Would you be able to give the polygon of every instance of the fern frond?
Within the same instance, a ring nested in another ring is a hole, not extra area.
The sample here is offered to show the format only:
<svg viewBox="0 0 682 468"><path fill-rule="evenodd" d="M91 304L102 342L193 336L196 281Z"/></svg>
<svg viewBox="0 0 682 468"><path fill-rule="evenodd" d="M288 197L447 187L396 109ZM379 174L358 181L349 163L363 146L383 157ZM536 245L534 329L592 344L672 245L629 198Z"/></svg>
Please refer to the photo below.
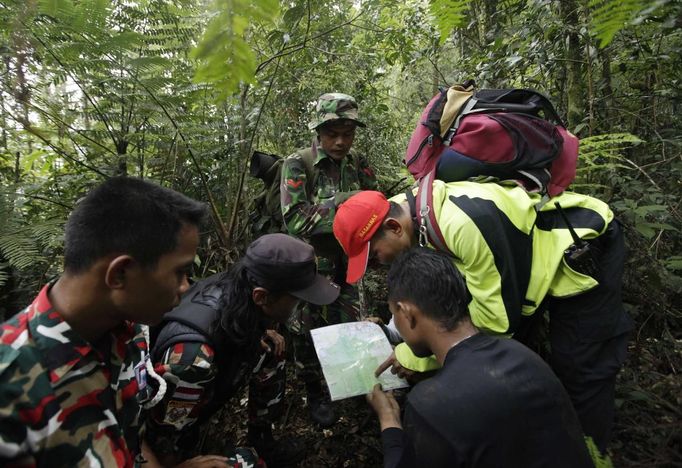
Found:
<svg viewBox="0 0 682 468"><path fill-rule="evenodd" d="M279 13L279 3L275 0L234 0L230 1L222 0L215 0L214 9L217 13L209 23L199 44L193 52L193 56L200 61L195 74L195 81L215 84L219 91L218 99L223 99L233 93L237 88L240 82L251 83L255 80L256 64L255 54L245 39L246 30L249 25L256 22L270 22L275 20Z"/></svg>
<svg viewBox="0 0 682 468"><path fill-rule="evenodd" d="M467 15L469 8L470 0L431 0L430 5L431 12L435 18L436 24L440 33L440 42L442 45L449 36L454 28L462 27L466 25Z"/></svg>
<svg viewBox="0 0 682 468"><path fill-rule="evenodd" d="M588 174L607 170L622 169L631 169L631 167L623 163L623 159L622 151L633 146L643 143L641 139L629 133L609 133L585 138L580 140L579 161L579 166L576 172L579 180Z"/></svg>
<svg viewBox="0 0 682 468"><path fill-rule="evenodd" d="M9 278L9 276L6 271L8 269L9 265L5 262L4 263L0 263L0 287L4 286Z"/></svg>
<svg viewBox="0 0 682 468"><path fill-rule="evenodd" d="M41 255L32 238L26 236L25 230L19 229L1 233L0 238L0 252L7 261L9 265L19 270L27 269L38 264L45 263Z"/></svg>
<svg viewBox="0 0 682 468"><path fill-rule="evenodd" d="M596 135L591 137L587 137L580 140L580 157L590 158L597 154L601 155L617 153L624 148L640 144L644 141L632 134L628 133L610 133L608 134Z"/></svg>
<svg viewBox="0 0 682 468"><path fill-rule="evenodd" d="M600 46L604 47L610 43L617 32L624 28L626 25L641 21L645 17L652 13L660 7L668 3L668 0L658 0L654 1L642 0L590 0L589 7L591 11L592 22L592 27L596 36L600 42Z"/></svg>

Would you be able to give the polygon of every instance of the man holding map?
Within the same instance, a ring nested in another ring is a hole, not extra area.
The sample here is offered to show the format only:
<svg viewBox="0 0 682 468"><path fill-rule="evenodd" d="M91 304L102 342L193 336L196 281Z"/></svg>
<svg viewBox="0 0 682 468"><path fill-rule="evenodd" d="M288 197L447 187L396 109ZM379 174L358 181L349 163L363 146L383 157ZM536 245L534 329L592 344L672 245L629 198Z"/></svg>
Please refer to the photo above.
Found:
<svg viewBox="0 0 682 468"><path fill-rule="evenodd" d="M364 191L352 196L338 208L333 225L334 233L349 257L347 282L352 283L362 278L371 257L386 265L401 252L415 245L428 245L447 253L464 278L472 297L468 307L472 323L482 332L493 335L510 335L522 340L534 313L537 318L546 310L549 314L550 365L568 392L585 432L605 454L611 436L615 406L614 399L616 376L626 357L628 337L632 322L623 306L621 294L625 251L621 227L607 204L593 197L567 191L546 202L538 193L528 193L522 187L469 181L446 183L436 179L421 197L418 189L387 199L380 192ZM419 371L412 365L417 359L406 360L410 348L400 345L396 349L396 358L402 366ZM432 235L437 225L441 235Z"/></svg>
<svg viewBox="0 0 682 468"><path fill-rule="evenodd" d="M443 367L435 376L416 385L409 394L402 423L398 404L390 393L384 393L378 384L366 398L379 417L384 453L384 467L407 466L451 467L456 466L534 466L593 467L578 420L567 394L547 364L530 350L518 342L481 333L472 325L467 306L471 298L460 274L446 255L424 248L415 248L403 253L393 262L388 277L388 301L397 329L416 356L423 357L433 354Z"/></svg>

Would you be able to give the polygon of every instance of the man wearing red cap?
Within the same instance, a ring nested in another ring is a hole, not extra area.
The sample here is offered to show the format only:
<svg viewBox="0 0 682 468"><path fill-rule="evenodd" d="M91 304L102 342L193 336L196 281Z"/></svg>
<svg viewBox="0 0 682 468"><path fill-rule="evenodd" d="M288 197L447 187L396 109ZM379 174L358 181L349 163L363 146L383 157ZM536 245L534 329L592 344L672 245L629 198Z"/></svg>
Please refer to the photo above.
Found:
<svg viewBox="0 0 682 468"><path fill-rule="evenodd" d="M432 212L444 239L444 248L466 280L472 299L468 306L473 324L482 331L493 334L512 334L524 331L525 319L545 304L550 313L551 364L571 397L586 434L592 437L601 450L605 451L611 434L615 377L625 358L628 333L633 326L621 303L621 282L624 253L623 239L618 222L606 204L594 198L570 192L564 192L543 205L541 195L526 192L523 188L492 183L459 182L447 183L437 180L432 183ZM401 252L417 244L421 236L431 247L436 243L417 228L426 226L417 214L415 199L410 192L387 200L381 193L368 191L355 195L339 207L333 226L334 233L349 257L347 282L357 282L364 272L371 257L387 265ZM571 254L579 246L589 251L589 262L576 261Z"/></svg>

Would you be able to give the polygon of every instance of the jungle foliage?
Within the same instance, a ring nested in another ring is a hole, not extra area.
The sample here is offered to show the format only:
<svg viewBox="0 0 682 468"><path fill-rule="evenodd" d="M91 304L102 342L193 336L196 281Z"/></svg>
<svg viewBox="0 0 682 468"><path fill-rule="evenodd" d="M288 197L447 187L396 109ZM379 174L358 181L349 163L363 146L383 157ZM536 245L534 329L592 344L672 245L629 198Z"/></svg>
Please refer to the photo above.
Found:
<svg viewBox="0 0 682 468"><path fill-rule="evenodd" d="M252 149L285 155L311 141L306 123L315 98L325 91L342 91L356 96L367 128L359 131L354 148L368 157L384 190L396 191L411 183L400 159L422 108L439 87L474 78L480 87L530 87L547 93L582 144L576 189L608 201L625 225L630 254L624 292L627 305L637 323L630 364L624 373L618 397L622 412L613 456L623 467L682 464L679 368L682 363L682 254L680 199L682 176L682 1L673 0L210 0L0 0L0 315L9 316L26 303L39 286L60 272L62 225L76 201L103 178L123 174L147 178L209 203L213 213L198 257L196 275L200 277L225 268L249 241L250 202L262 187L246 176ZM380 288L374 280L366 288Z"/></svg>

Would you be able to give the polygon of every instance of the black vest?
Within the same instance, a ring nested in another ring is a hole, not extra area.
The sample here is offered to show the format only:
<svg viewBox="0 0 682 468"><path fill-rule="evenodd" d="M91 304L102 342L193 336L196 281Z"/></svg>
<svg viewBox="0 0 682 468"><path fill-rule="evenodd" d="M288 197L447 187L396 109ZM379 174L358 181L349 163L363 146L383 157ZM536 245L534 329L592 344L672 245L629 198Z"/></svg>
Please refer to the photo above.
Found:
<svg viewBox="0 0 682 468"><path fill-rule="evenodd" d="M192 342L209 344L216 353L220 352L226 355L216 356L216 366L218 370L213 387L207 394L210 400L202 410L198 418L201 423L216 411L248 381L258 357L257 355L245 356L241 353L230 352L230 343L221 343L222 346L217 346L212 335L212 325L219 318L222 292L220 281L225 277L221 274L217 274L194 284L186 293L178 306L164 316L163 321L151 333L152 349L151 356L154 363L160 362L165 352L175 344ZM179 364L192 365L193 357L188 357L186 363L184 355ZM241 354L241 358L228 358ZM219 368L217 362L222 363Z"/></svg>
<svg viewBox="0 0 682 468"><path fill-rule="evenodd" d="M170 312L164 315L162 323L152 332L152 358L155 363L160 361L165 351L175 344L183 342L193 342L206 343L215 348L210 332L211 326L218 317L218 312L222 290L217 283L221 275L217 274L202 281L195 283L184 295L179 305ZM191 362L181 362L181 364L191 364Z"/></svg>

